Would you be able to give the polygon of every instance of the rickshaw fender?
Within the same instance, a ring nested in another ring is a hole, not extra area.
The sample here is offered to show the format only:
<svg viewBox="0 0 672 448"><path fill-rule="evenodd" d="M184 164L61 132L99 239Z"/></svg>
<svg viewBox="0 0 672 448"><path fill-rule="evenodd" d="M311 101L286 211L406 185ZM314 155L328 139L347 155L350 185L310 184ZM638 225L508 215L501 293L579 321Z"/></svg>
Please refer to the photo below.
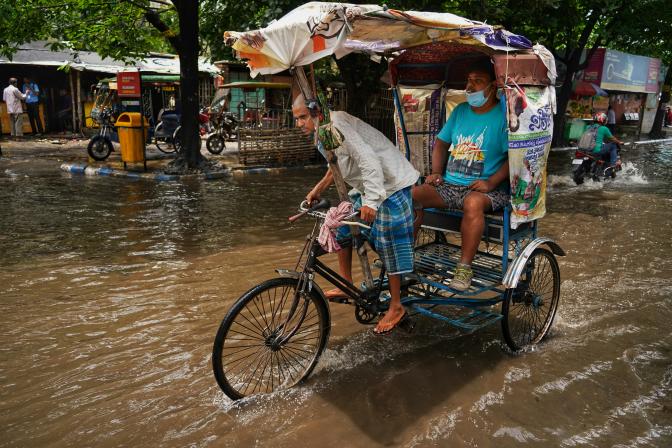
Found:
<svg viewBox="0 0 672 448"><path fill-rule="evenodd" d="M503 286L507 288L515 288L517 285L521 274L527 262L534 250L543 245L547 245L554 255L562 256L566 255L565 251L554 241L551 238L541 237L530 242L509 266L502 282Z"/></svg>
<svg viewBox="0 0 672 448"><path fill-rule="evenodd" d="M284 269L276 269L276 271L280 277L291 278L299 279L300 273L297 271Z"/></svg>

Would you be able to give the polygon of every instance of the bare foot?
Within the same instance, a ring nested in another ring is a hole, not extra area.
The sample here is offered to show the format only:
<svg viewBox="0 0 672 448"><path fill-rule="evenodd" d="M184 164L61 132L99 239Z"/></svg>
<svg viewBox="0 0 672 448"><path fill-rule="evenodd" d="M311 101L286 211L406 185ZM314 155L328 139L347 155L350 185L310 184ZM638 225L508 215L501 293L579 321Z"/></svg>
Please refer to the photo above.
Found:
<svg viewBox="0 0 672 448"><path fill-rule="evenodd" d="M381 320L379 321L374 330L374 333L379 334L384 334L389 332L398 325L401 320L405 316L406 312L402 305L397 308L390 308Z"/></svg>

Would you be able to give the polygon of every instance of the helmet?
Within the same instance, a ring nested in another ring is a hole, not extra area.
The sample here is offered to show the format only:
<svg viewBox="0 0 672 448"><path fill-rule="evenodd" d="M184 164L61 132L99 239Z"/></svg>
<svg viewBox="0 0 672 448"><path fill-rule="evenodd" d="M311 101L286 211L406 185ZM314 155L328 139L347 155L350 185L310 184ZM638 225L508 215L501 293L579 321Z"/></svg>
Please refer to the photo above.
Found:
<svg viewBox="0 0 672 448"><path fill-rule="evenodd" d="M607 116L605 113L601 112L600 113L596 113L593 118L593 120L597 123L601 124L605 124L607 121Z"/></svg>

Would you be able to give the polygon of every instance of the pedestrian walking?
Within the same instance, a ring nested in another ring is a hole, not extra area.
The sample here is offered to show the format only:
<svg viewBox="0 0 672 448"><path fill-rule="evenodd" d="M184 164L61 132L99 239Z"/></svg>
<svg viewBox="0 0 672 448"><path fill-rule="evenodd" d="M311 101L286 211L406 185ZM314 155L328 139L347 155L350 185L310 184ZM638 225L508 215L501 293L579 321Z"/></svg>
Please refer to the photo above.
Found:
<svg viewBox="0 0 672 448"><path fill-rule="evenodd" d="M15 78L9 78L9 86L4 89L3 94L3 101L5 101L10 120L10 135L15 138L23 136L23 110L21 101L26 99L26 95L21 92L17 87L18 80Z"/></svg>
<svg viewBox="0 0 672 448"><path fill-rule="evenodd" d="M44 130L39 112L39 92L40 94L39 86L31 79L27 77L24 77L24 82L22 90L26 97L25 102L27 107L27 111L33 135L41 135Z"/></svg>
<svg viewBox="0 0 672 448"><path fill-rule="evenodd" d="M607 113L607 127L613 135L614 133L615 135L616 121L616 115L614 110L612 106L610 105L609 105Z"/></svg>

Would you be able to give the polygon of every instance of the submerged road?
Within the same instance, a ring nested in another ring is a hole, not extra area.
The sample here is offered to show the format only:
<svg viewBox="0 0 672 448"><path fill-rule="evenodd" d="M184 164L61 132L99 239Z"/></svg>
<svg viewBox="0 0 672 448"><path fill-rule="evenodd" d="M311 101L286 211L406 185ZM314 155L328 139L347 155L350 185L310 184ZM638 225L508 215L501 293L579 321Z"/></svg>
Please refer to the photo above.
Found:
<svg viewBox="0 0 672 448"><path fill-rule="evenodd" d="M667 447L672 445L672 280L672 145L641 147L623 154L624 170L614 182L574 186L569 175L571 153L551 153L547 215L540 224L540 234L556 239L568 254L559 259L562 279L560 309L549 338L533 351L513 356L503 349L499 325L467 336L431 320L419 319L415 333L377 337L354 320L351 307L332 305L332 336L325 354L307 383L289 391L232 402L217 388L210 366L211 344L220 321L235 298L258 282L274 276L275 267L292 267L311 222L288 225L286 218L322 173L318 170L220 180L158 183L113 178L73 176L60 172L53 160L15 155L0 160L0 309L3 316L0 326L0 447L50 446L268 446L285 447L460 446Z"/></svg>

